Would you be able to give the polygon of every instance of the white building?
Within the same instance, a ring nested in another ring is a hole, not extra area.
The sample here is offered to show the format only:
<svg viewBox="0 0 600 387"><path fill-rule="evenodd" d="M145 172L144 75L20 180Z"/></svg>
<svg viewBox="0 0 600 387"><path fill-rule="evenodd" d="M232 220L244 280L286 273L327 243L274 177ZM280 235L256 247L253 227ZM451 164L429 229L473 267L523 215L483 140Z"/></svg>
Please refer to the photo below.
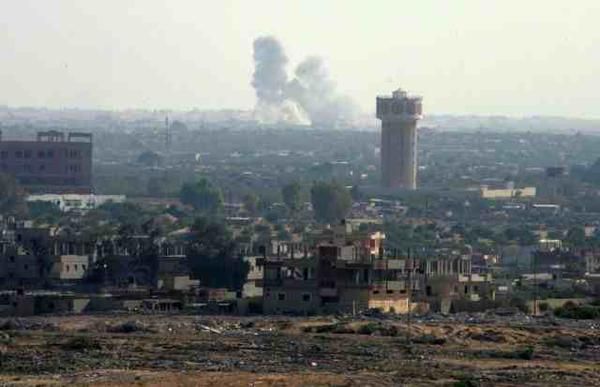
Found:
<svg viewBox="0 0 600 387"><path fill-rule="evenodd" d="M126 196L122 195L105 195L83 194L40 194L38 195L29 195L26 199L27 202L47 202L55 204L62 212L79 211L89 211L109 202L118 203L122 203L126 200Z"/></svg>

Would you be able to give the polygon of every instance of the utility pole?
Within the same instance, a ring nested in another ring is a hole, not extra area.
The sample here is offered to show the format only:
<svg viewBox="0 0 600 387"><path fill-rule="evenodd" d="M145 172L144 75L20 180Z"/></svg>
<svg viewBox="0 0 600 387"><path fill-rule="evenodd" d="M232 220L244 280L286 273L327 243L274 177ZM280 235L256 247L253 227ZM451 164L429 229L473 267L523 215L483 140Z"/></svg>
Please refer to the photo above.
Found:
<svg viewBox="0 0 600 387"><path fill-rule="evenodd" d="M533 298L532 315L535 316L537 315L538 292L537 275L537 256L537 251L533 253L532 258L533 283L534 287L533 294Z"/></svg>
<svg viewBox="0 0 600 387"><path fill-rule="evenodd" d="M408 273L407 278L408 285L407 296L408 307L407 316L407 335L406 339L407 343L407 348L410 352L411 348L411 309L412 287L412 282L411 273L414 266L411 259L410 248L408 250L408 256L407 263L409 263Z"/></svg>
<svg viewBox="0 0 600 387"><path fill-rule="evenodd" d="M171 126L169 122L169 119L168 114L165 118L165 148L166 152L167 164L170 164L171 152L171 140L172 142L171 133Z"/></svg>

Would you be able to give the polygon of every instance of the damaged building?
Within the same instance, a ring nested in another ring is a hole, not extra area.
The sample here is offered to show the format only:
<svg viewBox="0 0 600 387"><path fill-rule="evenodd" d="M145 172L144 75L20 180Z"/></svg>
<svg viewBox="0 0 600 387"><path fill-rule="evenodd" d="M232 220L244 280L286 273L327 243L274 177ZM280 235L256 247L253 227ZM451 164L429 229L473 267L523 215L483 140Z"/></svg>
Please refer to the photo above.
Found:
<svg viewBox="0 0 600 387"><path fill-rule="evenodd" d="M384 249L385 233L353 231L346 223L324 231L314 242L313 248L287 254L266 255L256 263L263 267L263 307L265 314L282 313L307 314L344 312L355 313L370 309L378 309L386 312L405 313L416 308L423 309L431 308L435 310L447 312L451 305L493 299L494 295L491 285L491 276L471 273L470 255L450 255L434 258L402 256Z"/></svg>

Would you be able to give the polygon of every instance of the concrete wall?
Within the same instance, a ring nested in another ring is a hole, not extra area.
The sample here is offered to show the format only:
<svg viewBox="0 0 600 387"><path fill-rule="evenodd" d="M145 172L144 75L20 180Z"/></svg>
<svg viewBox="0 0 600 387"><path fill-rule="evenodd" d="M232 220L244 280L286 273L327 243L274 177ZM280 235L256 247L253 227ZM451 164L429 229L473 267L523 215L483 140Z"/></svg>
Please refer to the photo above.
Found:
<svg viewBox="0 0 600 387"><path fill-rule="evenodd" d="M20 286L29 283L36 283L40 276L40 268L37 260L35 256L28 254L24 254L15 248L8 248L4 254L0 256L0 280L6 285Z"/></svg>
<svg viewBox="0 0 600 387"><path fill-rule="evenodd" d="M301 314L312 313L316 313L320 310L321 299L316 289L288 288L269 288L269 290L265 290L263 296L263 311L268 314L289 313L296 313Z"/></svg>
<svg viewBox="0 0 600 387"><path fill-rule="evenodd" d="M84 278L89 268L89 257L86 255L62 255L55 258L49 277L52 279L61 280L80 280Z"/></svg>
<svg viewBox="0 0 600 387"><path fill-rule="evenodd" d="M385 312L394 312L398 314L404 314L408 313L408 309L409 305L408 298L371 298L368 303L369 309L379 309Z"/></svg>
<svg viewBox="0 0 600 387"><path fill-rule="evenodd" d="M30 316L35 314L35 305L33 297L26 296L10 295L3 295L0 299L0 315L5 316Z"/></svg>

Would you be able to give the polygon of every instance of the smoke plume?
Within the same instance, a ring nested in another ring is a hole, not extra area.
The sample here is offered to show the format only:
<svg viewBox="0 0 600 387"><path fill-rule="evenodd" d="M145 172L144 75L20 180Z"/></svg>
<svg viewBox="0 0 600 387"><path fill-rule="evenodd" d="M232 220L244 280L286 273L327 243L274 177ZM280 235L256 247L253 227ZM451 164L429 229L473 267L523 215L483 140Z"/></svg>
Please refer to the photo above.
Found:
<svg viewBox="0 0 600 387"><path fill-rule="evenodd" d="M330 79L328 71L322 59L318 57L308 57L296 67L293 80L288 81L287 69L288 59L280 42L275 37L259 37L253 43L255 68L252 84L256 92L257 100L255 111L256 118L262 123L275 123L282 122L303 125L335 126L352 120L356 113L357 108L350 98L337 94L335 83Z"/></svg>

